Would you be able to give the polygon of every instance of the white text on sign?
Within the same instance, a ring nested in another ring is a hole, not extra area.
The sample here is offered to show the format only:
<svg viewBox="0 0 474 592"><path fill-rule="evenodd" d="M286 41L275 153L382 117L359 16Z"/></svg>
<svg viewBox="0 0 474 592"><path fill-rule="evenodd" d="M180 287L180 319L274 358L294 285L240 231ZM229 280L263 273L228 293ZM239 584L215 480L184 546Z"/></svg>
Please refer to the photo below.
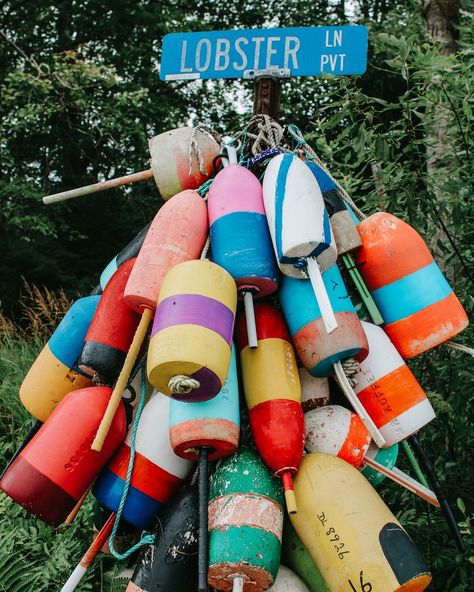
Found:
<svg viewBox="0 0 474 592"><path fill-rule="evenodd" d="M322 54L320 60L320 66L321 72L336 72L344 70L344 60L347 54L343 53L336 54L330 53L332 54ZM343 30L333 30L331 31L326 31L325 40L325 47L330 48L341 47L343 39Z"/></svg>

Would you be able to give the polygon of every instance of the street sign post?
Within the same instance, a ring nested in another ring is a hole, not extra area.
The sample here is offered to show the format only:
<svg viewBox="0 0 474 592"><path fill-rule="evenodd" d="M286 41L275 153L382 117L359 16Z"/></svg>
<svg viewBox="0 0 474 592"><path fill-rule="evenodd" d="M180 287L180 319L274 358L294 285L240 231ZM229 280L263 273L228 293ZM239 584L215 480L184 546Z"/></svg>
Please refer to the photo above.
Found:
<svg viewBox="0 0 474 592"><path fill-rule="evenodd" d="M367 57L368 29L362 26L331 26L327 27L281 28L200 32L168 34L164 37L160 75L161 79L166 81L220 78L254 78L260 76L262 72L278 71L281 76L308 76L326 73L336 75L352 75L365 73Z"/></svg>

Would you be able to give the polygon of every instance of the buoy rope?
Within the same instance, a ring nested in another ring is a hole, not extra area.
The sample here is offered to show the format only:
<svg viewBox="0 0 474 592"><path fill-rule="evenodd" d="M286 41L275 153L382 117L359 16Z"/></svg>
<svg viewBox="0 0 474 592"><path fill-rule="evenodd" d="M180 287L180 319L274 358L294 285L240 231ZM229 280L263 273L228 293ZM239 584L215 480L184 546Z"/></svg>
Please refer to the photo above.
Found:
<svg viewBox="0 0 474 592"><path fill-rule="evenodd" d="M345 374L349 381L353 389L357 385L357 381L355 377L359 369L360 363L352 357L342 361L341 364Z"/></svg>
<svg viewBox="0 0 474 592"><path fill-rule="evenodd" d="M448 341L444 343L445 346L455 350L460 351L474 357L474 349L452 341Z"/></svg>
<svg viewBox="0 0 474 592"><path fill-rule="evenodd" d="M138 426L145 403L146 397L146 382L144 365L142 364L141 397L133 424L130 442L130 458L122 494L111 534L109 540L109 546L111 554L118 560L122 560L127 558L138 549L145 545L153 544L155 540L155 536L143 532L139 541L134 545L123 553L120 553L115 550L114 544L119 524L128 495L134 466L136 448L135 450Z"/></svg>
<svg viewBox="0 0 474 592"><path fill-rule="evenodd" d="M210 235L208 234L207 238L201 253L200 259L202 260L207 259L208 251L209 253L210 243Z"/></svg>
<svg viewBox="0 0 474 592"><path fill-rule="evenodd" d="M176 375L169 380L168 387L173 393L178 394L187 394L194 390L199 388L201 384L197 380L190 377L186 375Z"/></svg>

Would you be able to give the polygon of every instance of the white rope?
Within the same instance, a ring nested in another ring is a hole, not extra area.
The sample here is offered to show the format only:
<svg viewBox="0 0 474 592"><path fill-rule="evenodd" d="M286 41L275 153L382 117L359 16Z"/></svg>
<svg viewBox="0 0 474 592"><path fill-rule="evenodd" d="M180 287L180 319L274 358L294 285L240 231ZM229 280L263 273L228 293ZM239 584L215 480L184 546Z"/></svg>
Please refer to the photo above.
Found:
<svg viewBox="0 0 474 592"><path fill-rule="evenodd" d="M176 375L169 380L168 387L172 393L181 394L187 394L196 389L200 388L200 382L188 376L184 375Z"/></svg>
<svg viewBox="0 0 474 592"><path fill-rule="evenodd" d="M202 260L207 259L207 257L210 245L210 235L208 235L204 246L201 253L200 259Z"/></svg>
<svg viewBox="0 0 474 592"><path fill-rule="evenodd" d="M465 353L474 357L474 349L452 341L448 341L444 343L445 346L458 351Z"/></svg>

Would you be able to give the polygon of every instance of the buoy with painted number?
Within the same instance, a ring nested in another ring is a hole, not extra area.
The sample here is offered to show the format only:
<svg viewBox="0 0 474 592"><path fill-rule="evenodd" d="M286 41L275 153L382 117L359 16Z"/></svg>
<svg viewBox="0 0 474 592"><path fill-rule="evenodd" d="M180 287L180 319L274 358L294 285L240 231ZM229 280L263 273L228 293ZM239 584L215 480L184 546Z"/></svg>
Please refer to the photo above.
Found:
<svg viewBox="0 0 474 592"><path fill-rule="evenodd" d="M389 469L395 468L399 450L399 445L395 444L386 449L380 449L372 442L365 456L375 461ZM381 483L385 479L385 475L369 466L363 466L362 473L367 479L371 485L375 487Z"/></svg>

